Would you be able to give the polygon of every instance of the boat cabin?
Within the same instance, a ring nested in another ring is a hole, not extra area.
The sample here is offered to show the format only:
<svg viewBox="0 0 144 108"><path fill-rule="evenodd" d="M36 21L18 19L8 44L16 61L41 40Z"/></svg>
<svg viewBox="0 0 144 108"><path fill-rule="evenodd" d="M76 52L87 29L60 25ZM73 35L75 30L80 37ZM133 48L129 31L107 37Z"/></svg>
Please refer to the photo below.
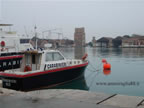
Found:
<svg viewBox="0 0 144 108"><path fill-rule="evenodd" d="M79 65L84 63L86 62L88 62L80 59L67 59L62 55L60 51L56 50L31 50L23 52L23 57L21 61L19 62L20 66L19 67L21 68L13 68L10 70L6 70L3 72L8 73L22 74L29 73L42 72L50 70L64 68L66 67Z"/></svg>
<svg viewBox="0 0 144 108"><path fill-rule="evenodd" d="M42 53L38 53L38 51L26 51L25 53L24 51L24 56L22 60L21 71L27 72L28 71L40 70L40 66L41 62Z"/></svg>
<svg viewBox="0 0 144 108"><path fill-rule="evenodd" d="M24 55L21 66L21 71L24 72L32 71L41 70L48 70L54 68L62 67L63 65L63 67L66 66L66 62L65 62L66 60L64 56L58 51L54 50L45 50L43 51L26 51L25 50Z"/></svg>

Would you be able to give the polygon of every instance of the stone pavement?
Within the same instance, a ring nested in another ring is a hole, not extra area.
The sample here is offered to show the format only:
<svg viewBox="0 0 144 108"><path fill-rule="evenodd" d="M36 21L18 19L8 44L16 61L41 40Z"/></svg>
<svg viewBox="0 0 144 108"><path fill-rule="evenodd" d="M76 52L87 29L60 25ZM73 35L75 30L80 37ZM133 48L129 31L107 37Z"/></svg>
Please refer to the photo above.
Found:
<svg viewBox="0 0 144 108"><path fill-rule="evenodd" d="M123 95L111 95L102 93L98 93L85 91L80 90L58 89L40 90L28 92L22 92L11 90L0 88L0 108L23 108L31 108L36 107L34 108L144 108L144 103L143 103L138 107L137 106L144 98L144 97L127 96Z"/></svg>

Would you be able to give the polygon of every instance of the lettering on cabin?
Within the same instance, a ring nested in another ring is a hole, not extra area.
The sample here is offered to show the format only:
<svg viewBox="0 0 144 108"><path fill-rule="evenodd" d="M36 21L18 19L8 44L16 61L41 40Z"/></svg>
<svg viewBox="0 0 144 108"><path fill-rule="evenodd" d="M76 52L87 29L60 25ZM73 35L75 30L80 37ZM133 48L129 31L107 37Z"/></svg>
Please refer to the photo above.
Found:
<svg viewBox="0 0 144 108"><path fill-rule="evenodd" d="M50 64L45 64L45 69L43 70L50 70L48 69L59 68L67 66L66 65L66 63L64 62L60 63Z"/></svg>
<svg viewBox="0 0 144 108"><path fill-rule="evenodd" d="M8 70L9 69L13 69L20 68L20 65L22 61L22 58L17 58L13 59L1 60L0 61L0 71Z"/></svg>

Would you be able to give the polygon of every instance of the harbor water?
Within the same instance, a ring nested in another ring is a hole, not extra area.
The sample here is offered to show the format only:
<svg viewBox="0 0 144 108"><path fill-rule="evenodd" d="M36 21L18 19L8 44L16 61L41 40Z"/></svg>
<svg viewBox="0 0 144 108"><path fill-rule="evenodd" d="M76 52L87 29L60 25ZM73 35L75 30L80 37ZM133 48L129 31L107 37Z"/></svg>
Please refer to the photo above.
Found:
<svg viewBox="0 0 144 108"><path fill-rule="evenodd" d="M88 57L89 63L88 67L86 68L84 78L77 79L65 84L55 87L54 88L78 89L91 91L96 92L102 92L110 94L121 94L133 96L144 96L144 92L143 94L144 88L144 48L86 48L86 52L88 53ZM74 58L74 49L72 48L62 48L64 49L60 49L64 55L68 58ZM101 62L104 57L107 61L107 62L111 64L111 71L103 71L103 66L102 62Z"/></svg>

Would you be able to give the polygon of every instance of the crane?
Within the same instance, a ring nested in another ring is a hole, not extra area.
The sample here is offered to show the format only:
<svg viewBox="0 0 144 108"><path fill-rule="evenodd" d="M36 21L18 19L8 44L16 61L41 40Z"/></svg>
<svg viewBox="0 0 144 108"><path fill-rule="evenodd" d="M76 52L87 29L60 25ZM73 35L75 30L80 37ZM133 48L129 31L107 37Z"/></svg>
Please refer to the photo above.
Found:
<svg viewBox="0 0 144 108"><path fill-rule="evenodd" d="M57 29L52 29L43 31L42 34L44 40L44 34L47 33L48 33L48 36L51 36L52 33L59 33L57 32L51 32L54 31L62 29L60 28L55 28ZM58 34L59 35L62 33Z"/></svg>

